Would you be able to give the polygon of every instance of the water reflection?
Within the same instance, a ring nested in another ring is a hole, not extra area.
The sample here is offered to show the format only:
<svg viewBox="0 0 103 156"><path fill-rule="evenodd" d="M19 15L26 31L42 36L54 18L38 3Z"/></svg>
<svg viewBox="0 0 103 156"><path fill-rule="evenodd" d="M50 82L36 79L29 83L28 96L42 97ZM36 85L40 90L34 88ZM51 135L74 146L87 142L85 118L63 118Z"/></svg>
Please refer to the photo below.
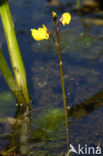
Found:
<svg viewBox="0 0 103 156"><path fill-rule="evenodd" d="M103 48L96 57L96 60L101 58L103 55Z"/></svg>
<svg viewBox="0 0 103 156"><path fill-rule="evenodd" d="M71 117L78 119L82 118L95 111L103 106L103 91L100 91L100 92L95 95L94 95L88 99L85 100L81 103L73 107L72 108L69 112Z"/></svg>
<svg viewBox="0 0 103 156"><path fill-rule="evenodd" d="M15 118L10 119L10 117L7 121L5 120L1 120L1 122L10 122L12 125L12 131L7 138L8 138L9 142L6 147L6 152L9 156L10 153L15 155L24 155L32 153L33 155L37 154L37 155L41 154L48 155L51 150L53 151L57 149L61 149L61 148L65 149L65 135L64 116L64 112L63 110L58 108L54 108L43 113L41 113L41 110L36 112L35 112L37 116L36 119L31 120L31 104L30 104L25 107L21 106L17 107ZM103 106L103 91L100 91L100 92L79 104L73 107L69 110L69 127L71 127L72 123L71 124L70 117L71 117L75 119L81 119L84 117L88 116L88 114L92 113ZM31 124L33 125L32 130L31 128ZM3 153L3 152L4 151L0 152Z"/></svg>
<svg viewBox="0 0 103 156"><path fill-rule="evenodd" d="M13 149L13 153L25 155L26 154L30 151L29 140L30 129L31 123L31 104L28 104L28 105L24 107L24 106L21 105L17 108L15 117L16 118L12 119L13 124L12 125L12 131L9 136L9 143L6 148L7 150L8 151L10 151L11 149L11 153L12 155L12 151ZM9 156L9 152L6 152L8 153ZM10 121L9 119L8 121Z"/></svg>

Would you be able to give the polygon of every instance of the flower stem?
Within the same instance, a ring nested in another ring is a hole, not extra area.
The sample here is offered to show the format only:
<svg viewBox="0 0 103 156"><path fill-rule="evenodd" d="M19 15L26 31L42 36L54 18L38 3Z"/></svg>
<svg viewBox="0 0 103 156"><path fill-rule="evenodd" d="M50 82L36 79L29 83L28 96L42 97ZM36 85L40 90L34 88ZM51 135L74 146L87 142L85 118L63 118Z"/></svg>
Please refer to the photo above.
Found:
<svg viewBox="0 0 103 156"><path fill-rule="evenodd" d="M26 74L22 58L18 44L14 28L14 26L11 15L8 2L7 0L1 1L3 1L2 5L0 2L0 13L3 26L5 34L5 35L7 42L9 53L11 61L11 63L13 71L15 77L16 83L22 95L25 100L25 103L29 103L30 102L30 98L29 97L27 85Z"/></svg>
<svg viewBox="0 0 103 156"><path fill-rule="evenodd" d="M60 40L58 29L57 25L56 20L52 19L54 20L55 29L57 40L57 44L56 45L57 47L59 60L60 74L62 87L63 99L64 106L65 116L65 123L66 131L67 145L67 150L69 146L68 147L69 143L69 139L68 126L68 115L66 101L65 89L64 84L64 78L63 74L64 76L63 72L62 59L61 55Z"/></svg>
<svg viewBox="0 0 103 156"><path fill-rule="evenodd" d="M77 0L77 9L81 8L80 7L80 0Z"/></svg>

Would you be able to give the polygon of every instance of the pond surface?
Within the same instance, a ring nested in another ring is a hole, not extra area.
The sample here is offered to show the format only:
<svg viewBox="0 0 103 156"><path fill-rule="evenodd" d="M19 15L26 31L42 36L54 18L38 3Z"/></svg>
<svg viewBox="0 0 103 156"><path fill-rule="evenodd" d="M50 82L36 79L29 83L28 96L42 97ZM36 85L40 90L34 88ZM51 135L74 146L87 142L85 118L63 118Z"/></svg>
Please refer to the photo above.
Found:
<svg viewBox="0 0 103 156"><path fill-rule="evenodd" d="M103 52L103 27L86 23L87 18L102 19L103 15L103 12L85 14L83 15L74 10L74 4L66 5L67 0L63 1L65 7L48 7L46 0L22 0L18 1L10 0L10 6L18 40L23 58L27 74L28 84L30 94L33 101L31 106L27 106L25 112L22 112L22 105L18 109L15 99L6 84L1 73L0 74L0 153L2 156L5 151L5 155L22 156L22 155L33 156L64 156L66 152L66 141L64 121L63 105L61 83L60 78L58 57L55 45L51 39L46 41L36 42L32 39L30 31L31 28L37 28L45 24L51 33L54 31L54 27L51 15L52 10L56 11L59 17L63 12L70 11L72 18L71 23L64 27L60 27L61 49L62 53L64 76L66 93L67 105L70 106L69 115L69 135L70 143L77 149L79 144L84 147L87 146L94 147L99 146L103 147L103 107ZM10 65L9 57L6 43L1 22L0 23L0 44L7 60L9 65ZM21 118L23 113L26 118ZM70 155L78 155L73 153ZM29 110L29 116L27 113Z"/></svg>

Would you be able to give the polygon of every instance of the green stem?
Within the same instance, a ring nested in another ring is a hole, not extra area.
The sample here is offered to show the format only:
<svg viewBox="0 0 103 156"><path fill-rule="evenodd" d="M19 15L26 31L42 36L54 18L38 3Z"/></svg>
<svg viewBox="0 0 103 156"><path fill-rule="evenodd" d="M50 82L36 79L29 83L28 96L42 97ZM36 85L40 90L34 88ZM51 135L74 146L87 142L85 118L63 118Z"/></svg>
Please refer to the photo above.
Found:
<svg viewBox="0 0 103 156"><path fill-rule="evenodd" d="M58 29L56 22L56 20L52 19L54 20L55 28L56 35L57 39L57 45L56 43L57 47L59 60L60 74L62 87L63 99L64 106L65 116L65 121L66 131L67 145L67 150L69 146L69 140L68 125L68 115L66 101L65 89L64 84L64 78L63 74L64 76L63 72L62 61L61 55L60 40Z"/></svg>
<svg viewBox="0 0 103 156"><path fill-rule="evenodd" d="M80 0L77 0L77 9L81 8L80 7Z"/></svg>
<svg viewBox="0 0 103 156"><path fill-rule="evenodd" d="M28 92L26 77L26 74L22 58L19 48L15 32L14 27L14 26L11 15L8 2L9 1L5 0L3 4L1 5L0 6L0 13L3 26L7 42L9 53L11 61L11 63L13 71L17 85L21 93L25 100L25 103L29 103L30 101L29 95Z"/></svg>
<svg viewBox="0 0 103 156"><path fill-rule="evenodd" d="M3 55L3 53L0 48L0 69L2 73L2 75L3 75L5 80L8 85L8 86L16 98L17 102L20 103L24 103L24 99L23 99L19 90L17 86L14 78L12 74L6 61Z"/></svg>

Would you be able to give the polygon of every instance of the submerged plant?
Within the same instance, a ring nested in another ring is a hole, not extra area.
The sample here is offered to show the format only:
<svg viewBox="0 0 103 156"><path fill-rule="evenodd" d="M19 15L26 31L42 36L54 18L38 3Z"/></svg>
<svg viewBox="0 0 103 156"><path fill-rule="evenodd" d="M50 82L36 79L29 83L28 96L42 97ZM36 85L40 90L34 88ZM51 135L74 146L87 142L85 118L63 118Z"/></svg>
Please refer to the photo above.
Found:
<svg viewBox="0 0 103 156"><path fill-rule="evenodd" d="M71 16L69 12L63 13L61 17L58 22L57 24L57 16L56 12L53 11L52 14L53 19L54 23L56 36L57 40L55 40L55 38L49 31L46 27L47 26L43 25L43 28L38 28L38 30L34 29L31 29L31 33L33 38L34 38L34 40L38 41L48 39L51 37L55 43L56 47L57 46L59 61L60 71L61 83L62 87L63 99L64 107L65 115L65 119L66 133L67 143L67 147L68 149L69 141L68 126L68 115L67 110L66 97L65 93L64 80L62 62L61 52L60 43L59 30L59 26L62 25L64 26L70 23L71 19Z"/></svg>

